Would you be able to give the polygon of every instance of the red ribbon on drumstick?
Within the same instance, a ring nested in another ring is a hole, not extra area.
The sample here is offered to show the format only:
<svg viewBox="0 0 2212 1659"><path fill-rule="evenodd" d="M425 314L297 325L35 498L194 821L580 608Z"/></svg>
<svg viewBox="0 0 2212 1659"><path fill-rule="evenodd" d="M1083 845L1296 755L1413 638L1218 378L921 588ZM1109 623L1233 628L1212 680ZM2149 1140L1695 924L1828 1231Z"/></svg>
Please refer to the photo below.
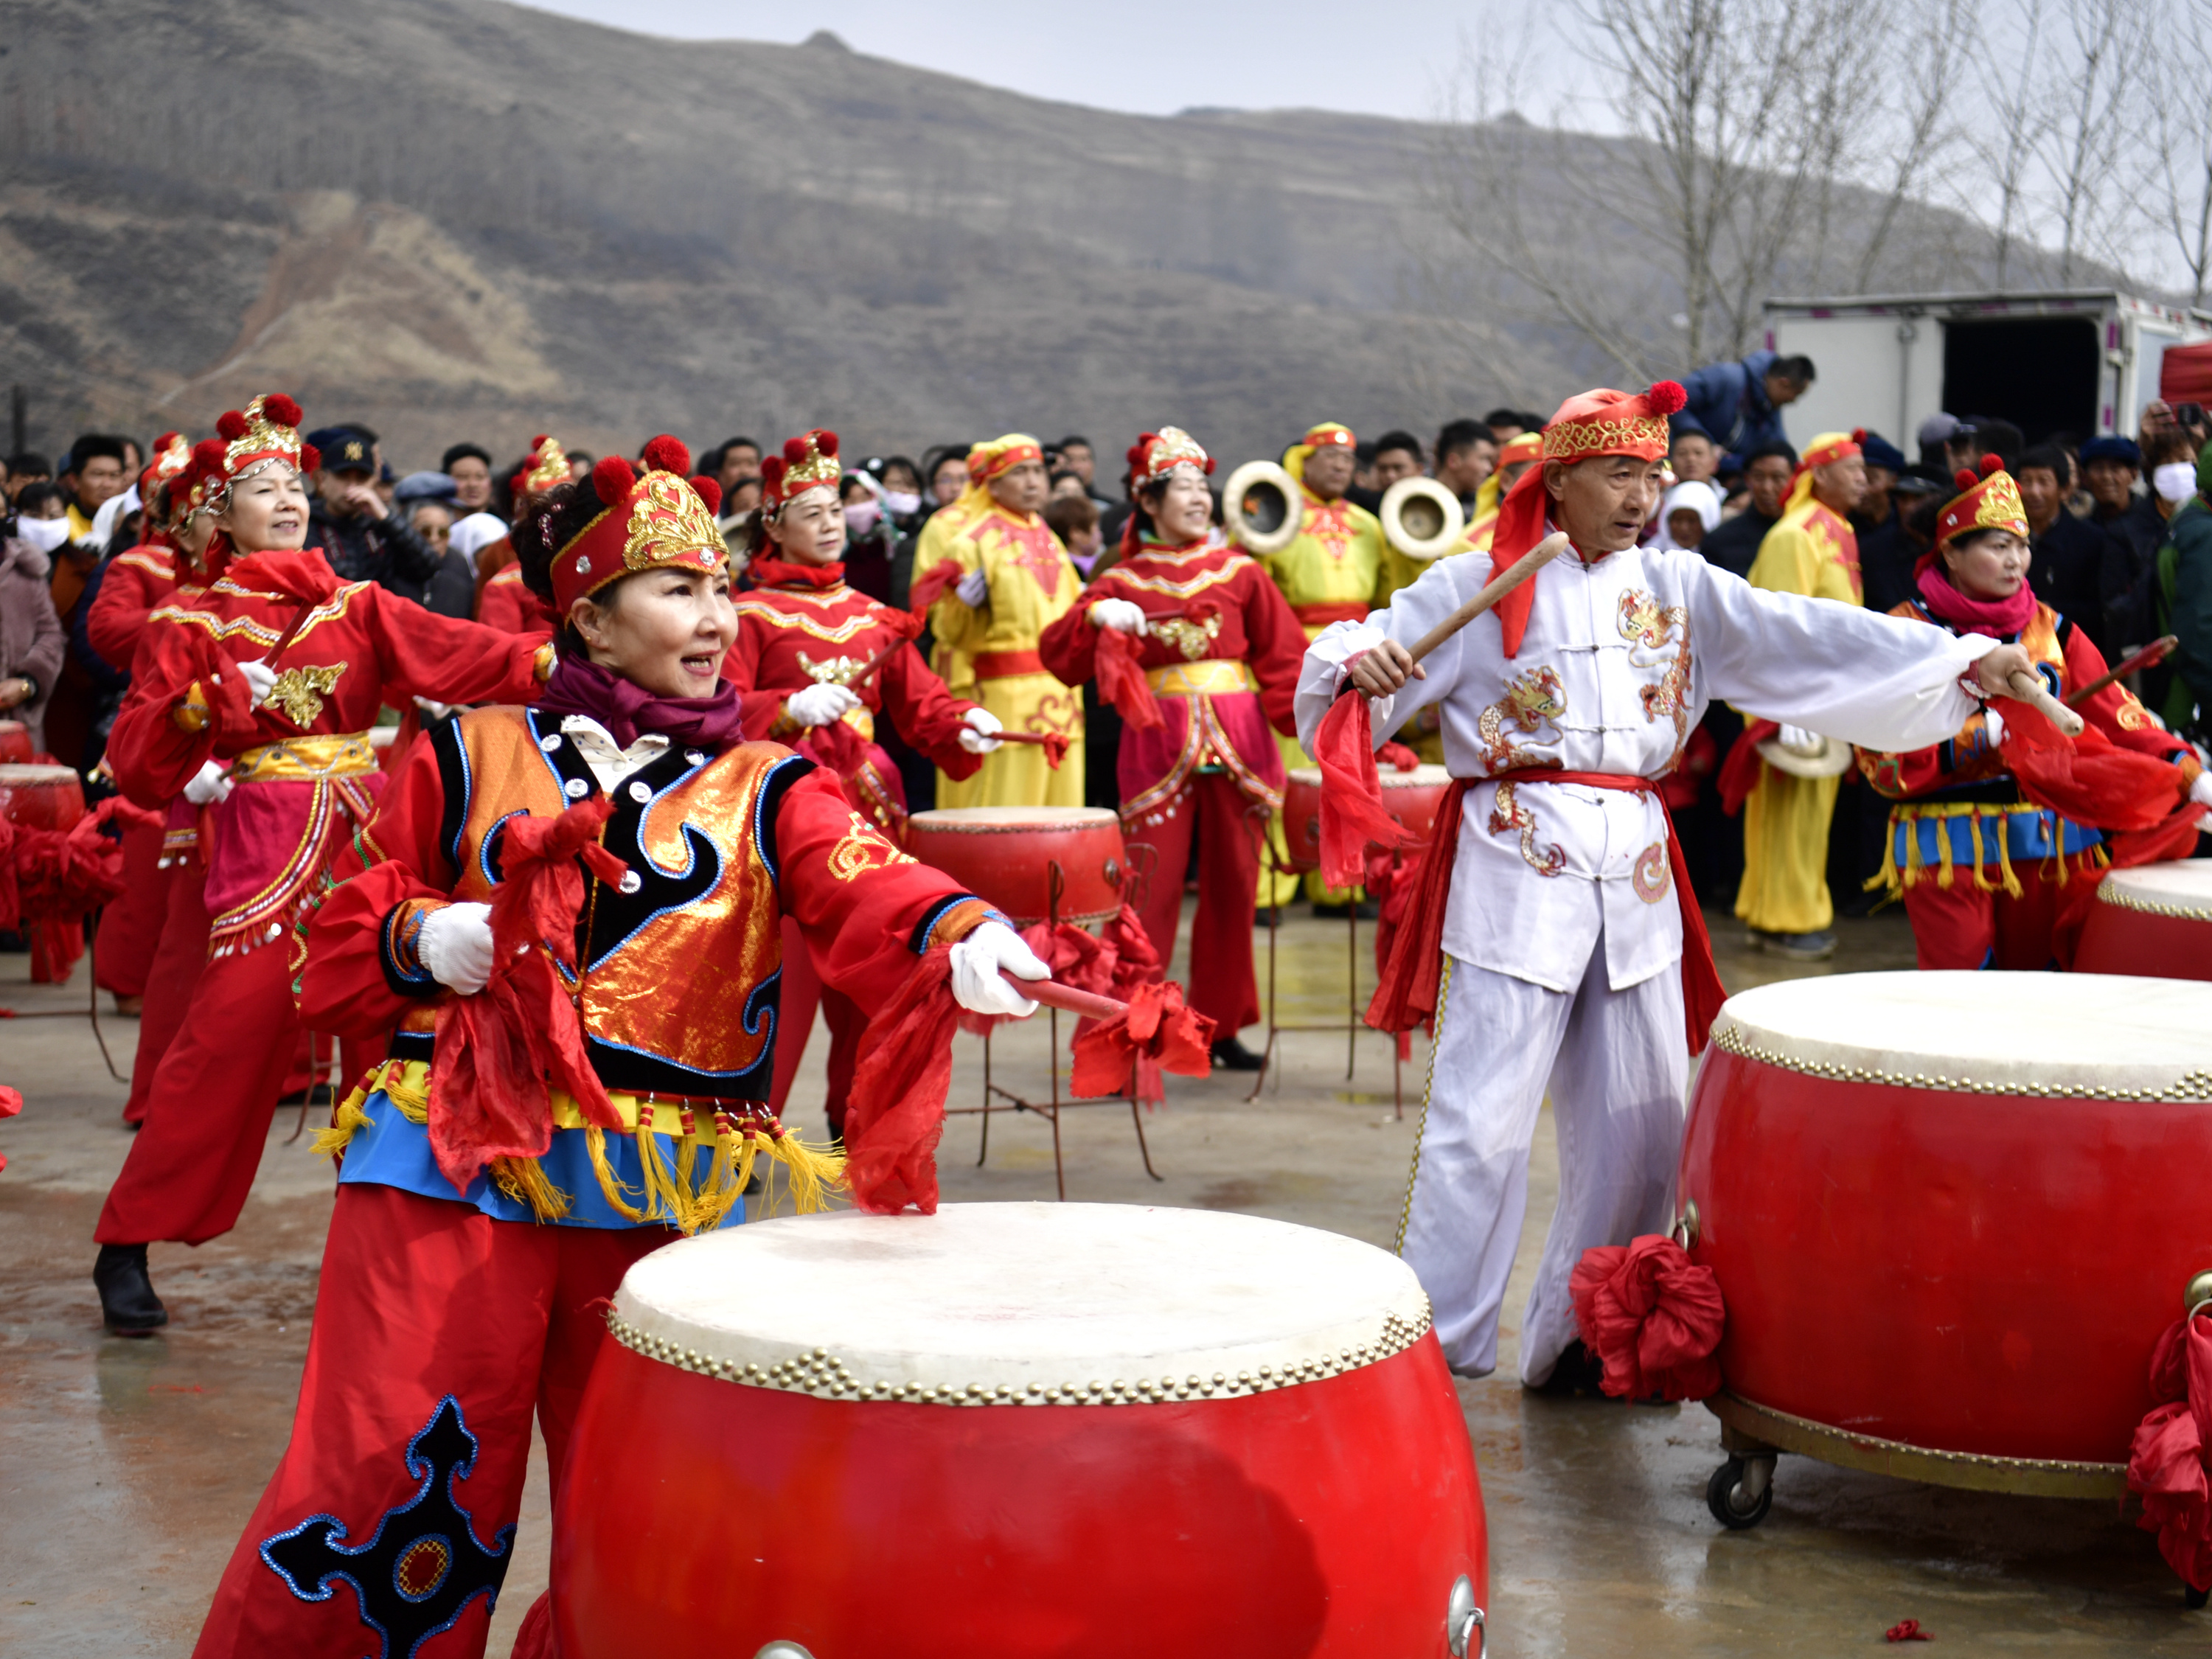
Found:
<svg viewBox="0 0 2212 1659"><path fill-rule="evenodd" d="M914 580L909 589L908 611L918 622L923 619L933 605L961 580L965 573L956 560L946 558L939 561L927 571Z"/></svg>
<svg viewBox="0 0 2212 1659"><path fill-rule="evenodd" d="M1040 745L1044 748L1048 765L1054 771L1060 769L1070 748L1071 740L1066 734L1057 732L1033 733L1001 731L991 734L1003 742Z"/></svg>

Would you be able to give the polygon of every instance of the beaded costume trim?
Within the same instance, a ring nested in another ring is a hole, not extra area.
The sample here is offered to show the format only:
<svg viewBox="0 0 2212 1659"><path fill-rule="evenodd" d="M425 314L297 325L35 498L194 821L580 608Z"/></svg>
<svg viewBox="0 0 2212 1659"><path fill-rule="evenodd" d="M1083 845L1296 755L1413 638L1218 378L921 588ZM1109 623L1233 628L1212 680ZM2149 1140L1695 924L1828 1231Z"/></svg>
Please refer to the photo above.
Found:
<svg viewBox="0 0 2212 1659"><path fill-rule="evenodd" d="M2041 1083L2031 1080L1987 1080L1938 1074L1911 1073L1813 1060L1754 1045L1740 1026L1731 1024L1714 1031L1711 1046L1723 1052L1792 1072L1841 1081L1980 1094L2050 1098L2179 1102L2212 1101L2212 1071L2191 1071L2161 1090L2115 1088Z"/></svg>

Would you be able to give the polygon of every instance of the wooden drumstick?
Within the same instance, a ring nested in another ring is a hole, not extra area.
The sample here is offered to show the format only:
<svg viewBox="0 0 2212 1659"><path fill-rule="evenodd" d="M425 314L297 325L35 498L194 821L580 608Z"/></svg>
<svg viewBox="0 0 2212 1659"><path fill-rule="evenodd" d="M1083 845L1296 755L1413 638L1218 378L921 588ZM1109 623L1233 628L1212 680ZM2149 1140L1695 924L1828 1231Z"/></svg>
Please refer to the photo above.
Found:
<svg viewBox="0 0 2212 1659"><path fill-rule="evenodd" d="M1127 1013L1127 1005L1116 1000L1083 991L1051 980L1032 981L1023 979L1001 968L1000 975L1024 998L1084 1016L1104 1019Z"/></svg>
<svg viewBox="0 0 2212 1659"><path fill-rule="evenodd" d="M1569 549L1571 540L1564 532L1554 532L1502 573L1495 576L1482 590L1425 635L1412 648L1411 654L1416 664L1531 577L1543 566Z"/></svg>
<svg viewBox="0 0 2212 1659"><path fill-rule="evenodd" d="M2051 694L2040 674L2015 670L2008 678L2012 696L2042 713L2063 734L2069 738L2079 736L2086 725L2081 715L2060 702Z"/></svg>
<svg viewBox="0 0 2212 1659"><path fill-rule="evenodd" d="M2128 675L2158 664L2179 645L2178 635L2169 634L2136 652L2109 669L2105 674L2068 696L2063 701L2069 708L2078 708L2097 694Z"/></svg>

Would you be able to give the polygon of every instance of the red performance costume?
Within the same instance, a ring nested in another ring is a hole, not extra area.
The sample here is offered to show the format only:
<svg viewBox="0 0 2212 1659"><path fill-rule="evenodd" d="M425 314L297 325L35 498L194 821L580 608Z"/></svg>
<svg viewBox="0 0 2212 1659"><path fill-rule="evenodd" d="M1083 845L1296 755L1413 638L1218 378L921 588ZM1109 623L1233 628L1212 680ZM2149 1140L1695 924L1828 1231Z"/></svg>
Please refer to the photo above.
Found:
<svg viewBox="0 0 2212 1659"><path fill-rule="evenodd" d="M742 1193L756 1164L784 1170L802 1208L819 1207L841 1161L797 1144L765 1109L775 1045L782 926L794 921L827 979L868 1006L908 999L939 956L992 918L984 903L908 857L854 810L832 775L776 744L741 740L734 692L687 702L658 697L597 663L565 659L534 707L477 708L416 744L308 927L301 1001L307 1018L361 1038L391 1032L391 1056L340 1109L323 1146L344 1156L292 1442L232 1557L195 1652L210 1656L409 1654L449 1631L435 1654L478 1655L508 1565L536 1415L557 1497L566 1480L572 1425L606 1328L603 1309L631 1264L672 1237L743 1220ZM613 499L551 556L556 603L589 595L635 570L719 571L725 550L680 444L649 444L645 477L610 457L568 501L582 509ZM441 952L471 926L482 939L482 969L461 973ZM547 1601L526 1617L517 1653L550 1653Z"/></svg>
<svg viewBox="0 0 2212 1659"><path fill-rule="evenodd" d="M370 814L383 778L367 734L385 701L417 695L452 702L522 698L535 689L549 652L538 642L436 616L370 583L339 584L319 551L270 550L235 557L220 531L207 551L212 580L185 586L149 617L108 752L123 791L143 805L167 806L214 760L229 763L232 789L212 816L214 845L207 858L208 961L149 1097L146 1121L106 1200L95 1236L103 1245L142 1255L151 1240L202 1243L233 1227L264 1151L267 1112L292 1064L301 1028L292 999L295 961L283 944L295 919L322 896L331 859ZM219 475L218 503L246 480L274 467L296 474L315 464L296 434L297 405L275 396L227 415L202 452ZM149 1287L141 1328L166 1321Z"/></svg>
<svg viewBox="0 0 2212 1659"><path fill-rule="evenodd" d="M1133 513L1119 560L1087 589L1084 603L1045 629L1040 652L1049 672L1071 686L1099 676L1102 691L1125 719L1117 764L1124 836L1157 849L1142 913L1147 933L1164 965L1172 957L1192 841L1198 841L1200 891L1191 952L1191 1007L1212 1018L1224 1040L1260 1018L1251 950L1260 836L1281 804L1285 773L1270 727L1289 735L1305 633L1289 604L1259 562L1210 537L1171 547L1139 534ZM1145 435L1128 453L1133 491L1185 469L1201 477L1213 470L1212 459L1184 432L1173 428ZM1143 632L1127 633L1101 620L1097 605L1122 600L1144 612Z"/></svg>
<svg viewBox="0 0 2212 1659"><path fill-rule="evenodd" d="M848 586L842 562L814 566L780 557L769 541L746 567L755 586L734 600L739 629L721 673L738 690L745 732L788 744L842 779L851 804L896 842L903 842L907 806L899 771L875 738L875 718L887 714L907 743L957 781L973 775L983 761L958 741L974 703L956 699L908 641L919 630L918 619ZM822 981L795 923L785 922L784 976L773 1106L780 1115L810 1037L817 1005L831 1029L826 1109L832 1132L842 1135L847 1097L867 1016L842 993ZM836 433L818 429L792 440L763 463L761 510L771 520L809 491L826 491L834 500L842 475ZM843 687L859 702L829 720L809 724L794 716L793 696L823 686Z"/></svg>
<svg viewBox="0 0 2212 1659"><path fill-rule="evenodd" d="M1973 713L1956 735L1932 746L1899 754L1860 748L1856 762L1871 785L1893 801L1883 871L1871 882L1901 896L1914 933L1921 969L2043 969L2071 959L2061 921L2084 902L2109 861L2103 830L2147 828L2124 817L2133 804L2131 790L2051 801L2037 784L2018 775L2021 736L2006 721L2041 720L2011 702ZM1954 540L1995 530L2028 540L2026 513L2014 480L1989 457L1983 475L1960 473L1960 495L1942 509L1936 548L1921 558L1915 571L1920 594L1891 611L1960 634L1978 633L2023 646L2053 696L2063 700L2106 675L2107 664L2085 631L2037 599L2025 580L2008 599L1970 599L1949 578L1942 553ZM2131 768L2148 787L2155 809L2179 808L2203 772L2188 743L2158 726L2132 694L2115 682L2077 705L2090 728L2080 744L2171 763L2171 780L2163 799L2154 772ZM2194 837L2185 829L2163 856L2185 856Z"/></svg>

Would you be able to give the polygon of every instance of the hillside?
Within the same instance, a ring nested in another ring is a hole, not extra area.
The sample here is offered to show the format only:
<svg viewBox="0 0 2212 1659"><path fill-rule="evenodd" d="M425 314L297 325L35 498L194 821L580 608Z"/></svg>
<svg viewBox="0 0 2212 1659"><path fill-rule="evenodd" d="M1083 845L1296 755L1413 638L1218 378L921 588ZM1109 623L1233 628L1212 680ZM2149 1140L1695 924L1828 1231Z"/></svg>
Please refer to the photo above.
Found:
<svg viewBox="0 0 2212 1659"><path fill-rule="evenodd" d="M1143 426L1177 421L1231 460L1275 448L1316 417L1421 427L1503 400L1547 403L1593 368L1568 335L1516 325L1469 335L1419 314L1421 127L1309 112L1142 118L1040 101L853 53L827 35L800 46L662 41L485 0L359 0L344 9L292 9L268 0L48 0L0 3L0 379L30 389L33 440L57 447L82 422L199 428L258 388L292 390L316 420L363 418L411 464L458 434L509 451L541 427L597 451L667 428L702 443L740 428L770 436L822 422L842 429L852 451L1074 424L1116 449Z"/></svg>

